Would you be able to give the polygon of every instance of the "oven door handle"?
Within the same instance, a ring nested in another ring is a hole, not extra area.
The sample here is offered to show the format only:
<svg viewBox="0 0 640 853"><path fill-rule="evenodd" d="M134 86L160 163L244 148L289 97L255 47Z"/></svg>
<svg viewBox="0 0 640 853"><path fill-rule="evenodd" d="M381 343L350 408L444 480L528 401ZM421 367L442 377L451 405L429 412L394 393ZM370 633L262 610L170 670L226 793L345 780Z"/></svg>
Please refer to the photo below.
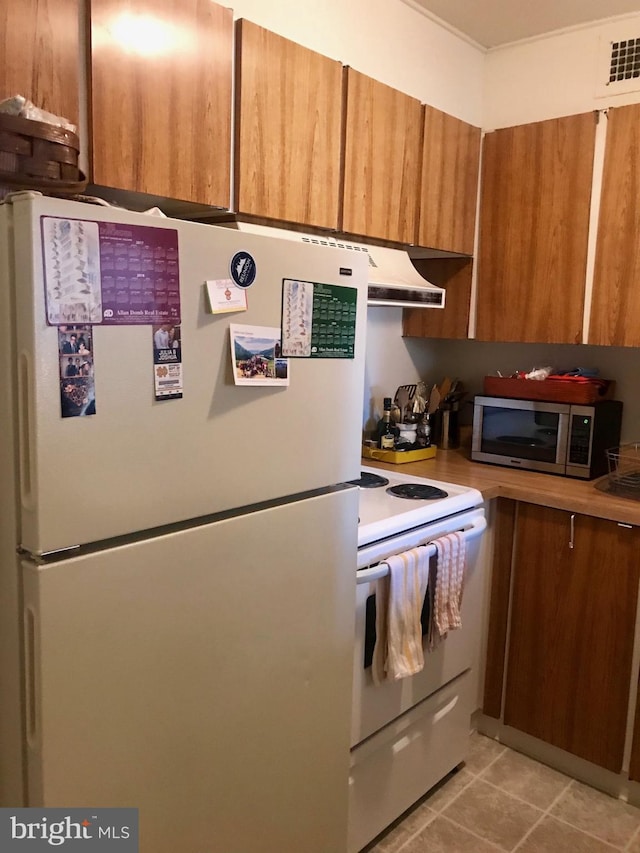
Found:
<svg viewBox="0 0 640 853"><path fill-rule="evenodd" d="M389 570L386 562L382 561L377 564L369 568L365 568L357 572L357 583L358 585L378 580L387 575ZM483 534L487 527L486 517L482 516L474 520L472 525L459 531L454 531L462 534L466 543L477 538ZM436 554L436 547L430 543L426 543L418 547L427 547L429 550L429 559Z"/></svg>

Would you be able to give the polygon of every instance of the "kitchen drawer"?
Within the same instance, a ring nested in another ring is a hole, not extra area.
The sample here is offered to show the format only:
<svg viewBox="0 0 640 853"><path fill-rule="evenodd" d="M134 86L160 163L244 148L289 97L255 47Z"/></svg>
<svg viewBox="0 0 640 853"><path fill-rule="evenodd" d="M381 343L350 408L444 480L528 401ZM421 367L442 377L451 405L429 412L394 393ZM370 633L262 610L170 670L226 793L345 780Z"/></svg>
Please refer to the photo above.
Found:
<svg viewBox="0 0 640 853"><path fill-rule="evenodd" d="M471 709L469 672L457 678L402 716L352 750L349 784L349 826L348 853L356 853L405 811L465 758L469 742Z"/></svg>

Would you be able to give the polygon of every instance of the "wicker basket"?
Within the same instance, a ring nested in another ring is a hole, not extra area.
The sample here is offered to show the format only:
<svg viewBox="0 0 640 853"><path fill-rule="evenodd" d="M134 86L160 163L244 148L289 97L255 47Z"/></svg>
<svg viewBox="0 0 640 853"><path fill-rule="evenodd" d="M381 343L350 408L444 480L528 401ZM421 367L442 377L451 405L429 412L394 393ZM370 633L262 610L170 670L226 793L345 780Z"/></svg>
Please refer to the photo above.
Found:
<svg viewBox="0 0 640 853"><path fill-rule="evenodd" d="M621 445L616 448L607 451L607 455L609 467L609 481L608 490L612 493L640 500L640 441Z"/></svg>
<svg viewBox="0 0 640 853"><path fill-rule="evenodd" d="M73 194L84 191L88 181L78 168L79 140L77 135L63 128L24 118L0 114L0 186L48 191L58 194Z"/></svg>

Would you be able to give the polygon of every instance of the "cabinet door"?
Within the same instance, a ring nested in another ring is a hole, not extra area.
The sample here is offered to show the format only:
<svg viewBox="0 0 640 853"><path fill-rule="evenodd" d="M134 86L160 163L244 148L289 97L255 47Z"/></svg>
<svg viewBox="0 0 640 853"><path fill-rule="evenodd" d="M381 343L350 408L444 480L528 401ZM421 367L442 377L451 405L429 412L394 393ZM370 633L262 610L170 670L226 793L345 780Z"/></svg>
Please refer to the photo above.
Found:
<svg viewBox="0 0 640 853"><path fill-rule="evenodd" d="M588 234L596 121L595 114L589 113L498 130L486 135L484 139L478 263L478 293L477 336L480 340L554 343L580 343L582 334Z"/></svg>
<svg viewBox="0 0 640 853"><path fill-rule="evenodd" d="M98 185L228 208L230 195L231 100L232 47L233 39L232 11L207 0L91 0L92 180Z"/></svg>
<svg viewBox="0 0 640 853"><path fill-rule="evenodd" d="M609 110L598 230L589 334L589 344L628 346L640 346L640 291L637 284L640 273L640 258L637 248L640 229L640 208L636 200L640 197L640 172L638 168L638 152L640 148L640 103Z"/></svg>
<svg viewBox="0 0 640 853"><path fill-rule="evenodd" d="M436 109L426 105L425 114L418 241L418 245L473 255L477 199L481 130Z"/></svg>
<svg viewBox="0 0 640 853"><path fill-rule="evenodd" d="M423 116L421 104L418 100L351 69L346 68L346 125L342 230L353 234L413 244L417 236L417 210L420 179L421 147Z"/></svg>
<svg viewBox="0 0 640 853"><path fill-rule="evenodd" d="M237 25L235 171L236 210L246 214L326 228L336 229L338 224L342 111L342 64L241 19Z"/></svg>
<svg viewBox="0 0 640 853"><path fill-rule="evenodd" d="M78 0L48 0L47 4L35 0L0 0L0 100L20 93L39 107L78 123L78 90L79 45Z"/></svg>
<svg viewBox="0 0 640 853"><path fill-rule="evenodd" d="M621 771L625 737L640 564L637 557L640 540L640 530L620 528L615 522L520 503L517 517L511 621L505 701L504 723L612 771Z"/></svg>
<svg viewBox="0 0 640 853"><path fill-rule="evenodd" d="M445 307L441 309L408 308L403 311L403 336L457 339L466 339L468 335L469 312L471 291L472 261L468 258L449 258L445 259L420 259L413 262L416 268L430 282L446 289Z"/></svg>

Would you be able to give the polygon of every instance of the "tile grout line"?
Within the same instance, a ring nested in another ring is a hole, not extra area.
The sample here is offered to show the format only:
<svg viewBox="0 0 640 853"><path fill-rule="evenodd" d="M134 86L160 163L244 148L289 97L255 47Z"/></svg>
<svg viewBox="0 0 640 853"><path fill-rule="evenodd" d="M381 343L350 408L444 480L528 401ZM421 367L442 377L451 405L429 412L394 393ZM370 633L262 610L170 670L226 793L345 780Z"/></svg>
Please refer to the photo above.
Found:
<svg viewBox="0 0 640 853"><path fill-rule="evenodd" d="M636 837L640 831L640 826L636 828L628 842L621 846L609 842L587 830L572 823L564 818L552 813L551 811L558 801L568 790L575 783L581 784L579 780L571 779L562 791L557 796L543 814L517 844L512 853L518 850L526 839L531 833L541 822L546 815L570 828L578 831L596 841L607 846L613 851L625 851ZM616 798L611 798L614 802Z"/></svg>
<svg viewBox="0 0 640 853"><path fill-rule="evenodd" d="M631 849L631 845L637 840L640 835L640 824L634 832L629 840L627 844L624 848L625 852Z"/></svg>
<svg viewBox="0 0 640 853"><path fill-rule="evenodd" d="M478 779L484 783L517 801L522 804L528 806L544 813L546 813L546 809L527 800L503 787L480 776ZM565 793L567 789L573 780L569 780L569 781L558 795L554 799L548 808L551 808L555 803L558 797Z"/></svg>
<svg viewBox="0 0 640 853"><path fill-rule="evenodd" d="M486 844L490 845L497 851L501 851L501 853L507 853L504 848L489 839L482 836L465 826L464 826L441 812L437 815L454 826L460 829Z"/></svg>
<svg viewBox="0 0 640 853"><path fill-rule="evenodd" d="M473 782L479 778L481 773L483 773L509 749L506 746L501 744L503 748L500 753L493 758L480 772L475 774L471 771L467 770L471 778L447 804L438 810L429 807L425 800L425 805L432 810L434 816L432 817L416 831L410 835L394 853L402 853L402 850L410 843L438 816L443 816L443 810L453 803ZM463 765L460 770L465 770L467 766ZM475 837L479 838L481 837L472 832ZM452 823L456 823L449 818L446 818Z"/></svg>
<svg viewBox="0 0 640 853"><path fill-rule="evenodd" d="M583 834L607 846L612 850L619 851L624 851L626 846L620 846L606 841L602 838L593 834L587 830L576 826L565 819L555 815L549 815L555 820L563 824L579 831Z"/></svg>
<svg viewBox="0 0 640 853"><path fill-rule="evenodd" d="M535 828L541 824L545 817L550 816L551 810L567 791L571 786L573 780L570 779L564 787L556 796L549 805L546 810L543 810L540 816L515 846L513 849L512 853L515 853L523 844L527 838L531 835Z"/></svg>

